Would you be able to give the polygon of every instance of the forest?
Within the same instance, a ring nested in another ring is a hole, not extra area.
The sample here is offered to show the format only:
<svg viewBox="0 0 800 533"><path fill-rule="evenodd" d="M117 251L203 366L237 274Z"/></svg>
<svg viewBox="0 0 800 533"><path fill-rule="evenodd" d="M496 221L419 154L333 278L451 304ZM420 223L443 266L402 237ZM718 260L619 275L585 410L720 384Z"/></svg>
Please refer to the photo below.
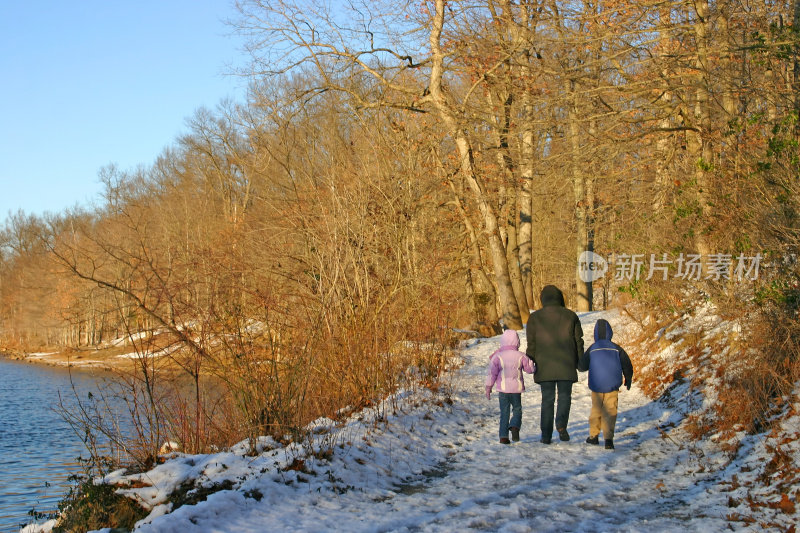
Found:
<svg viewBox="0 0 800 533"><path fill-rule="evenodd" d="M178 439L187 451L199 452L250 437L296 433L310 420L370 405L411 380L435 387L458 335L465 331L494 336L504 328L522 329L543 285L559 285L572 308L582 312L632 301L643 315L679 311L690 301L709 300L751 323L746 344L760 355L747 375L722 376L731 399L743 391L758 391L754 401L729 416L754 427L761 424L770 404L800 379L800 283L797 261L800 233L800 0L426 0L409 2L242 0L233 27L248 39L247 100L196 111L186 132L151 165L134 169L104 168L98 173L106 191L98 204L40 217L20 212L9 215L0 231L0 350L24 352L48 348L82 350L128 336L140 352L135 371L119 376L140 431L130 451L146 464L166 437ZM590 251L609 265L589 280L579 258Z"/></svg>

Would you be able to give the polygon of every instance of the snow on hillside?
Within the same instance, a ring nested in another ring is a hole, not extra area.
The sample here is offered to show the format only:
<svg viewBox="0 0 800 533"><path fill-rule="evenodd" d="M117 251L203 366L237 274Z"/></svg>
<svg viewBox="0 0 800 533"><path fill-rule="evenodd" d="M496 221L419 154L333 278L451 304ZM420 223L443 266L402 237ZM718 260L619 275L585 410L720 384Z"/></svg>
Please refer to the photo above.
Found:
<svg viewBox="0 0 800 533"><path fill-rule="evenodd" d="M586 444L590 398L584 373L574 388L568 442L539 443L539 389L530 378L523 399L522 441L509 446L497 443L498 406L496 392L488 402L482 394L488 356L498 347L499 337L470 341L462 352L465 364L452 377L451 389L434 394L429 391L403 392L376 408L359 413L343 424L321 419L314 424L315 445L282 447L270 439L259 441L260 455L247 456L245 442L223 453L176 457L144 474L125 476L120 472L109 475L106 481L148 486L124 490L153 510L135 529L140 532L363 531L453 531L467 528L491 531L727 531L731 530L786 531L796 522L797 486L784 502L773 495L763 476L782 474L764 468L774 460L776 446L794 469L798 465L800 416L787 416L779 434L744 436L737 456L729 457L712 442L691 442L680 427L690 409L673 392L671 402L653 402L637 387L621 391L615 451ZM616 341L626 347L640 327L615 312L596 312L581 315L588 347L596 319L603 317L613 323ZM177 488L191 485L210 488L207 500L173 509L167 498ZM752 505L753 498L759 496L775 505ZM668 365L660 351L652 360ZM48 527L29 527L27 531L46 531Z"/></svg>

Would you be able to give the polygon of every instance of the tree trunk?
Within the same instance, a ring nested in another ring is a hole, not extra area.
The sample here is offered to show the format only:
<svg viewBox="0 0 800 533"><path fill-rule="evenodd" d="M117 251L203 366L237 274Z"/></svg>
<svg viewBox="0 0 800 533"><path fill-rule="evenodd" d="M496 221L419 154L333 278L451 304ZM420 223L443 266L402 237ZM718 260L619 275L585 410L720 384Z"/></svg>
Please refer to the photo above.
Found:
<svg viewBox="0 0 800 533"><path fill-rule="evenodd" d="M577 104L577 96L573 82L569 81L570 98L568 116L568 131L573 183L574 203L574 213L576 224L576 251L575 260L576 266L575 273L577 302L576 303L576 311L592 311L593 289L591 281L585 282L581 277L578 262L580 255L586 251L592 251L593 245L590 238L589 206L587 204L587 188L586 177L579 156L581 148L580 143L580 128Z"/></svg>
<svg viewBox="0 0 800 533"><path fill-rule="evenodd" d="M691 152L697 191L697 198L700 208L701 219L694 238L697 251L701 256L707 256L710 252L706 233L708 229L706 225L711 219L711 207L709 199L710 173L712 166L712 147L709 137L711 126L711 116L710 112L711 98L709 92L708 47L709 31L711 27L709 5L707 0L701 0L695 3L696 14L698 21L694 26L697 50L695 66L699 73L695 90L694 115L695 136Z"/></svg>
<svg viewBox="0 0 800 533"><path fill-rule="evenodd" d="M796 140L800 140L800 0L795 0L794 4L793 23L792 27L795 39L793 63L793 81L792 86L794 97L795 131Z"/></svg>
<svg viewBox="0 0 800 533"><path fill-rule="evenodd" d="M673 72L669 66L669 48L660 54L659 59L661 61L660 74L665 83L663 92L656 101L656 105L662 117L659 123L659 128L664 131L659 132L656 144L655 159L655 191L653 196L652 209L655 214L660 214L668 204L670 185L670 177L668 167L672 152L674 152L673 135L665 133L673 126L674 117L673 94L671 88L671 80ZM659 40L663 43L670 43L673 37L672 32L671 7L665 4L659 10L660 27L659 32Z"/></svg>
<svg viewBox="0 0 800 533"><path fill-rule="evenodd" d="M497 37L505 40L510 34L510 41L508 45L509 55L513 58L509 66L512 82L509 86L512 95L515 94L521 105L522 121L520 132L520 160L518 164L520 185L516 200L514 223L517 229L516 235L517 247L516 258L508 262L518 265L521 289L514 288L523 294L517 298L525 320L534 303L532 271L532 187L535 159L535 139L533 127L533 90L531 82L531 45L534 41L533 33L539 13L535 5L521 2L516 6L508 0L498 0L496 4L503 9L500 17L490 1L493 18L498 28ZM515 89L521 85L522 90Z"/></svg>
<svg viewBox="0 0 800 533"><path fill-rule="evenodd" d="M520 311L527 311L530 307L526 295L520 266L518 236L518 204L513 162L509 149L509 134L511 119L511 107L513 100L510 93L500 106L503 112L499 122L491 131L497 152L496 158L503 177L503 185L500 189L499 196L502 202L500 219L505 223L500 227L502 240L505 244L506 258L513 291ZM527 322L527 313L523 313L521 318L523 322ZM489 100L490 107L494 107L494 103L490 93ZM510 80L506 80L511 90Z"/></svg>
<svg viewBox="0 0 800 533"><path fill-rule="evenodd" d="M522 315L520 320L527 322L528 313L522 311L527 311L530 307L526 296L521 273L519 259L519 248L516 221L516 198L514 198L513 205L510 206L510 215L507 228L506 249L506 260L509 266L512 287L519 310Z"/></svg>
<svg viewBox="0 0 800 533"><path fill-rule="evenodd" d="M524 291L529 309L533 308L535 297L533 292L532 255L532 229L533 201L532 194L535 159L534 154L534 141L533 128L531 123L533 115L530 103L523 104L525 125L522 137L522 166L521 178L522 182L519 200L519 261ZM530 96L526 90L526 99L530 102Z"/></svg>
<svg viewBox="0 0 800 533"><path fill-rule="evenodd" d="M522 329L522 323L510 276L506 254L500 235L497 217L490 203L474 168L472 148L464 130L458 122L454 111L447 101L443 89L444 53L440 44L444 20L445 0L437 0L435 13L430 35L430 41L432 53L432 62L429 88L431 101L455 142L459 157L459 168L468 186L474 195L479 208L484 225L496 281L502 314L501 318L505 327L513 329Z"/></svg>

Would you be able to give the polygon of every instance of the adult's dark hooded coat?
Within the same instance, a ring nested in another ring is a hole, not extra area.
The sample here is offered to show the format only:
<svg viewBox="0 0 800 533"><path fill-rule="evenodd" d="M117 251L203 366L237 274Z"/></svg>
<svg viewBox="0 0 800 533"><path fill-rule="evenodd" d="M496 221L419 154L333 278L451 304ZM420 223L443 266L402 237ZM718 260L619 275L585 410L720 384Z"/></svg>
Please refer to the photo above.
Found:
<svg viewBox="0 0 800 533"><path fill-rule="evenodd" d="M578 382L577 370L579 358L584 352L583 332L577 315L565 307L563 294L556 286L548 285L541 290L542 308L531 313L526 326L527 345L526 354L536 363L537 369L533 379L536 383L562 380Z"/></svg>

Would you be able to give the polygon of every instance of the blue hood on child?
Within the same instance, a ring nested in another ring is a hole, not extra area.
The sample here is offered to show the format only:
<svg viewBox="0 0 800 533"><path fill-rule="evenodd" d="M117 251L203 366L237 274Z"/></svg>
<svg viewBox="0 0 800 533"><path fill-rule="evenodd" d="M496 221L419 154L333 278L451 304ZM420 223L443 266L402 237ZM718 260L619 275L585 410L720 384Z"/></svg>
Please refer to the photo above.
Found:
<svg viewBox="0 0 800 533"><path fill-rule="evenodd" d="M594 335L595 341L604 340L611 340L613 333L610 323L604 319L599 319L596 323L594 331Z"/></svg>

